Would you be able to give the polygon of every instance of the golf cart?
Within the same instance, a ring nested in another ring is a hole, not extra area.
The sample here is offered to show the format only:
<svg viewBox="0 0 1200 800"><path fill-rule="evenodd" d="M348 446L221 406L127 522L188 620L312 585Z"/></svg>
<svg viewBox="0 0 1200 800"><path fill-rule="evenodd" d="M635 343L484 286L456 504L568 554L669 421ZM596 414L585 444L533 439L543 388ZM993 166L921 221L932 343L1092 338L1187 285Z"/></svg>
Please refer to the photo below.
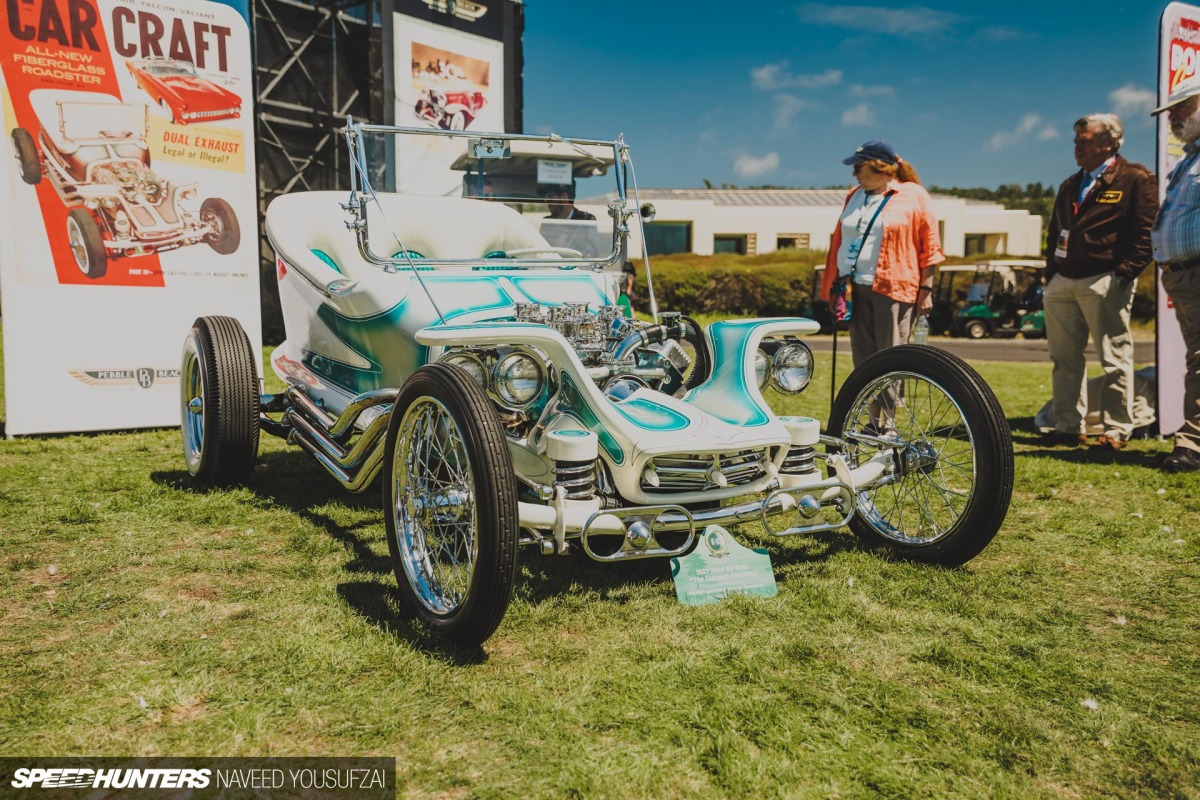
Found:
<svg viewBox="0 0 1200 800"><path fill-rule="evenodd" d="M951 335L979 339L987 337L1008 338L1024 332L1029 339L1044 334L1044 328L1039 325L1035 330L1031 324L1032 335L1026 332L1025 317L1035 313L1040 316L1042 308L1042 274L1045 266L1044 261L1028 259L982 262L974 267L970 285L965 290L957 289L953 292L954 307L949 328ZM949 277L946 282L953 283L954 277ZM937 297L942 298L940 288Z"/></svg>

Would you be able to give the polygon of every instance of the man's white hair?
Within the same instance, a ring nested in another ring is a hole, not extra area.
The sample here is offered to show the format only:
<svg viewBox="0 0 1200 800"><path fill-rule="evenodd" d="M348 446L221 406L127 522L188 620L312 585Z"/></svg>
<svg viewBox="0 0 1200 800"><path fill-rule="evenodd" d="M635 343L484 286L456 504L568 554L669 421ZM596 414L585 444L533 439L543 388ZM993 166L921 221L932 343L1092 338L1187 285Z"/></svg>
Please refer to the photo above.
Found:
<svg viewBox="0 0 1200 800"><path fill-rule="evenodd" d="M1094 124L1099 125L1104 132L1108 135L1118 150L1123 145L1124 137L1124 129L1122 121L1116 114L1108 113L1098 113L1086 115L1074 123L1075 131L1081 131Z"/></svg>

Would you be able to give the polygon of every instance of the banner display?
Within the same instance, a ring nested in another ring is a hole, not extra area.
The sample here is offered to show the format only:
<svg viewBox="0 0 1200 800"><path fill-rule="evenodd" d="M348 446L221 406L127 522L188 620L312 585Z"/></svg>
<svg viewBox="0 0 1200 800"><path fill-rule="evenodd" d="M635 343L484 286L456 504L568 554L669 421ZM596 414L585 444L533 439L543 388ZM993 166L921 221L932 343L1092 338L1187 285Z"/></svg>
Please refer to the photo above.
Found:
<svg viewBox="0 0 1200 800"><path fill-rule="evenodd" d="M1159 282L1158 293L1157 339L1158 413L1160 432L1165 435L1178 430L1183 423L1184 376L1186 372L1184 343L1171 301ZM1196 74L1197 62L1200 57L1200 7L1174 2L1166 7L1161 18L1158 78L1158 105L1164 103L1172 90L1179 82ZM1183 143L1174 136L1170 129L1168 114L1158 115L1157 165L1160 199L1164 196L1170 172L1183 156Z"/></svg>
<svg viewBox="0 0 1200 800"><path fill-rule="evenodd" d="M504 44L500 41L460 31L396 12L394 20L395 121L400 126L488 132L503 131L505 117ZM397 155L400 184L397 191L426 194L461 194L463 174L448 169L450 148L456 143L434 137L404 136Z"/></svg>
<svg viewBox="0 0 1200 800"><path fill-rule="evenodd" d="M244 17L228 5L190 0L29 0L11 4L0 34L5 160L0 176L5 235L0 242L0 296L4 328L7 435L167 426L179 423L179 365L183 339L196 316L219 314L238 318L256 350L261 348L250 41Z"/></svg>

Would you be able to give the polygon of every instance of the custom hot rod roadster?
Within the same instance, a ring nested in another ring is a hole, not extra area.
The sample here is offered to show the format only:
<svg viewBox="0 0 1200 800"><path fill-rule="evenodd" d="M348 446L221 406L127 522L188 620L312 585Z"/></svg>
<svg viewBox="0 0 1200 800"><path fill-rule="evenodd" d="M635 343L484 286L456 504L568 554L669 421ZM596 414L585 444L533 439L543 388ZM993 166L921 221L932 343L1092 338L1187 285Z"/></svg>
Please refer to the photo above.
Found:
<svg viewBox="0 0 1200 800"><path fill-rule="evenodd" d="M249 481L261 430L300 446L350 491L366 490L380 474L389 549L405 606L428 626L456 642L477 646L498 628L510 600L521 546L546 555L580 552L600 563L686 554L706 524L754 524L779 537L847 526L867 544L918 562L960 566L987 546L1005 518L1013 485L1013 449L1004 416L989 386L960 359L929 346L896 347L859 364L840 390L825 430L814 418L774 414L763 393L800 394L813 378L813 356L801 339L819 326L805 318L720 321L704 327L680 313L656 313L647 322L623 317L614 303L631 227L654 215L648 206L639 206L629 149L621 138L611 141L390 128L347 122L353 188L349 193L307 192L278 197L266 212L288 337L271 358L287 389L279 394L261 395L257 356L235 319L201 316L185 340L182 367L182 433L187 469L202 489ZM535 205L537 181L565 175L616 178L607 202L612 252L593 259L548 243L535 227L546 207ZM454 178L463 196L446 196L445 183L425 194L375 190L375 184L404 187L405 152L441 152L468 175ZM490 173L506 189L502 203L469 197ZM550 165L534 167L523 186L512 159L533 149ZM437 136L413 151L378 139Z"/></svg>

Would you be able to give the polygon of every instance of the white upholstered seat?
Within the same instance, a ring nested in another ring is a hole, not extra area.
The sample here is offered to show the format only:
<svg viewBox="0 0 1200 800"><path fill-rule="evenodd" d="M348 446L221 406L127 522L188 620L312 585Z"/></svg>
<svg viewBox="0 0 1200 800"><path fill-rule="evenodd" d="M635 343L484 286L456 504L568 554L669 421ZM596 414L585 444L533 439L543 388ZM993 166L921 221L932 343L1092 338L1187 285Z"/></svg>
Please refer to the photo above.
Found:
<svg viewBox="0 0 1200 800"><path fill-rule="evenodd" d="M387 258L405 249L430 259L480 259L490 253L549 245L532 224L517 212L500 203L466 198L383 194L377 196L383 213L373 200L369 201L368 216L372 252ZM274 248L292 265L321 272L318 266L328 258L343 277L358 280L379 269L362 259L354 234L346 228L347 213L341 207L348 197L346 192L318 191L284 195L272 201L266 213L266 232Z"/></svg>

